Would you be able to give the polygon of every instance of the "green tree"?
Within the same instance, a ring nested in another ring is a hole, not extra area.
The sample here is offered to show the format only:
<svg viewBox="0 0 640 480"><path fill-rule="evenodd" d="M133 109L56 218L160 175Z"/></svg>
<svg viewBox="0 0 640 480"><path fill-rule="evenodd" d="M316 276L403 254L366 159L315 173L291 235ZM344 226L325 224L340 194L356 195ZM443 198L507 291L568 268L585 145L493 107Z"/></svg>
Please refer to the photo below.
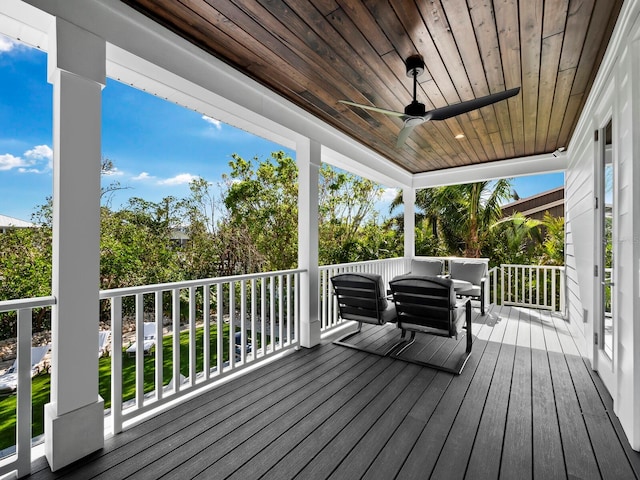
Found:
<svg viewBox="0 0 640 480"><path fill-rule="evenodd" d="M434 236L440 245L438 249L442 254L459 255L475 258L480 256L490 237L489 228L501 218L501 204L511 198L511 182L507 179L487 181L458 185L437 187L420 190L416 193L417 225L431 230L431 235L420 235L421 238L429 238L432 243ZM393 202L392 207L402 204L400 193Z"/></svg>
<svg viewBox="0 0 640 480"><path fill-rule="evenodd" d="M485 251L490 258L492 263L497 265L502 263L517 264L528 264L532 262L535 255L536 248L542 243L541 228L542 222L527 217L517 211L516 213L497 222L491 228L491 239Z"/></svg>
<svg viewBox="0 0 640 480"><path fill-rule="evenodd" d="M295 268L297 261L298 171L294 160L283 152L279 151L271 154L270 158L260 162L257 158L246 160L236 154L231 155L233 159L230 163L231 173L223 175L227 188L224 198L224 204L229 212L230 223L235 227L247 233L255 247L265 258L264 268L268 270L277 270Z"/></svg>
<svg viewBox="0 0 640 480"><path fill-rule="evenodd" d="M133 199L129 208L114 212L106 207L101 208L100 273L100 284L102 289L108 289L173 281L182 279L176 260L176 254L172 247L170 235L171 230L162 215L156 217L153 213L162 212L162 205Z"/></svg>
<svg viewBox="0 0 640 480"><path fill-rule="evenodd" d="M32 220L42 220L33 228L22 228L12 229L0 234L0 300L8 300L52 295L52 234L50 220L46 213L50 211L45 204L33 216ZM1 315L0 328L0 339L15 337L17 332L16 315L12 313ZM34 313L34 322L33 327L36 332L50 327L50 318L48 309L36 309Z"/></svg>
<svg viewBox="0 0 640 480"><path fill-rule="evenodd" d="M564 217L552 217L547 211L543 217L542 225L544 232L544 239L539 249L539 263L546 265L564 265L565 226ZM610 229L610 221L609 226Z"/></svg>
<svg viewBox="0 0 640 480"><path fill-rule="evenodd" d="M319 198L319 252L321 264L343 263L388 257L391 251L396 251L395 241L390 238L397 233L397 224L380 225L375 207L375 203L383 193L382 187L374 182L335 168L324 163L320 171ZM389 242L394 243L392 247Z"/></svg>

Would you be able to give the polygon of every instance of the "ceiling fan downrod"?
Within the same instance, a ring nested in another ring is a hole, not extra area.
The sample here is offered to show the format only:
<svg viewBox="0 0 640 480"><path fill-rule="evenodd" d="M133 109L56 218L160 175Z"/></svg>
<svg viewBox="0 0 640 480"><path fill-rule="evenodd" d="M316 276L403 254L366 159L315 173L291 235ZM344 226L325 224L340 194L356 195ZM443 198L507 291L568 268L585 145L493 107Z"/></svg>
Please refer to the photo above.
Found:
<svg viewBox="0 0 640 480"><path fill-rule="evenodd" d="M413 78L413 99L411 103L405 107L404 112L406 115L414 117L421 117L425 115L426 111L425 105L417 101L417 77L423 75L425 68L425 64L421 55L416 54L407 58L406 63L406 76Z"/></svg>

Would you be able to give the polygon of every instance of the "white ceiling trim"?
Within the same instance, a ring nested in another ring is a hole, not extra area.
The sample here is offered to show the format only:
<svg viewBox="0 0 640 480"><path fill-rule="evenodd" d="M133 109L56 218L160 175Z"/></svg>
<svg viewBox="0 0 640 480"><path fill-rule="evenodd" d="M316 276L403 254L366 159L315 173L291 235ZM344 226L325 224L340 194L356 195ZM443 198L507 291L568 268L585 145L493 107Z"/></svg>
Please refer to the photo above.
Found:
<svg viewBox="0 0 640 480"><path fill-rule="evenodd" d="M453 168L414 175L413 189L426 188L438 186L461 184L505 178L560 172L565 171L568 165L568 153L564 152L557 155L550 154L531 156Z"/></svg>

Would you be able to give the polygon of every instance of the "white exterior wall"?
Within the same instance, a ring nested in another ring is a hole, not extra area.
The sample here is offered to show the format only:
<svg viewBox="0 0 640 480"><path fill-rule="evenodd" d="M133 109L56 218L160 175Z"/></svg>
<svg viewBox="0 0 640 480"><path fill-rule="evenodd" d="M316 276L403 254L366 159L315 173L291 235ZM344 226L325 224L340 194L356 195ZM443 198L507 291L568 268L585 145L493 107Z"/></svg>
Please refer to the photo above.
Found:
<svg viewBox="0 0 640 480"><path fill-rule="evenodd" d="M640 449L640 325L637 320L640 303L640 179L640 94L637 89L640 82L640 25L637 20L640 12L640 2L635 0L625 3L604 61L569 147L569 165L566 175L566 249L567 295L570 321L583 332L586 350L592 364L597 367L596 351L594 344L594 321L598 313L598 296L599 280L595 277L597 229L595 202L596 192L596 170L598 166L598 144L594 138L594 131L603 127L611 118L613 129L613 158L615 175L614 210L615 216L613 238L615 251L614 262L613 294L615 323L613 366L613 377L609 383L616 413L633 448Z"/></svg>

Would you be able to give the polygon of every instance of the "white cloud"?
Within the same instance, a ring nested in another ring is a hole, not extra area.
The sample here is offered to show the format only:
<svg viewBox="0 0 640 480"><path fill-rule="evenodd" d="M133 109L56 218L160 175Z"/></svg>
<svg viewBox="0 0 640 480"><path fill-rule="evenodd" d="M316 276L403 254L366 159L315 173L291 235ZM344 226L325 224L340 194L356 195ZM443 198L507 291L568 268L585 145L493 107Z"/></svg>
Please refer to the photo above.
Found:
<svg viewBox="0 0 640 480"><path fill-rule="evenodd" d="M4 154L0 155L0 171L6 171L16 169L21 173L43 173L52 170L53 164L53 151L48 145L39 145L23 153L23 157L17 157L11 154ZM39 165L46 162L46 165Z"/></svg>
<svg viewBox="0 0 640 480"><path fill-rule="evenodd" d="M116 167L114 167L108 171L102 172L102 175L107 176L124 176L124 172L123 172Z"/></svg>
<svg viewBox="0 0 640 480"><path fill-rule="evenodd" d="M148 172L141 172L140 174L134 177L132 177L132 180L137 181L141 181L150 180L156 177L151 176Z"/></svg>
<svg viewBox="0 0 640 480"><path fill-rule="evenodd" d="M52 160L53 156L53 151L49 146L45 145L38 145L32 149L25 152L24 154L27 158L35 160L41 160L45 159L48 160Z"/></svg>
<svg viewBox="0 0 640 480"><path fill-rule="evenodd" d="M10 154L4 154L0 156L0 171L7 171L16 168L24 167L28 165L22 158L14 156Z"/></svg>
<svg viewBox="0 0 640 480"><path fill-rule="evenodd" d="M16 48L18 48L21 44L5 36L1 35L0 36L0 54L10 52Z"/></svg>
<svg viewBox="0 0 640 480"><path fill-rule="evenodd" d="M183 173L175 176L174 177L159 181L158 184L163 185L173 186L178 185L187 184L194 180L198 178L198 176L187 173Z"/></svg>
<svg viewBox="0 0 640 480"><path fill-rule="evenodd" d="M204 120L208 123L214 126L219 130L221 130L222 126L220 121L208 116L204 115L201 118Z"/></svg>
<svg viewBox="0 0 640 480"><path fill-rule="evenodd" d="M395 188L385 188L380 200L384 202L389 202L393 201L396 197L399 191L399 189Z"/></svg>

